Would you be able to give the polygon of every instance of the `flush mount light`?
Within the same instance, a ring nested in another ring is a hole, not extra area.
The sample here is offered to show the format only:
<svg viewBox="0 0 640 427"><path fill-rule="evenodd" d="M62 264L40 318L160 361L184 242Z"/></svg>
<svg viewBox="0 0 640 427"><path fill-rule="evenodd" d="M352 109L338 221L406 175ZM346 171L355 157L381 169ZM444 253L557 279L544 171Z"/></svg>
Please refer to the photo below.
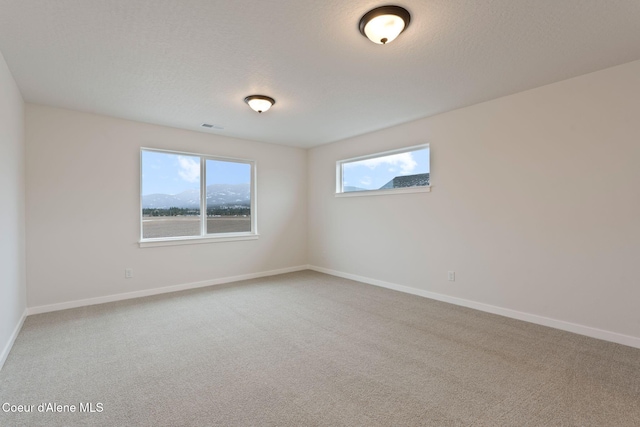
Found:
<svg viewBox="0 0 640 427"><path fill-rule="evenodd" d="M271 108L271 106L275 104L275 100L270 97L262 95L250 95L252 96L247 96L244 100L253 110L259 113L265 112Z"/></svg>
<svg viewBox="0 0 640 427"><path fill-rule="evenodd" d="M386 44L392 41L407 28L410 22L410 13L403 7L389 5L376 8L366 13L361 19L359 24L359 28L362 35L368 38L373 42L379 44Z"/></svg>

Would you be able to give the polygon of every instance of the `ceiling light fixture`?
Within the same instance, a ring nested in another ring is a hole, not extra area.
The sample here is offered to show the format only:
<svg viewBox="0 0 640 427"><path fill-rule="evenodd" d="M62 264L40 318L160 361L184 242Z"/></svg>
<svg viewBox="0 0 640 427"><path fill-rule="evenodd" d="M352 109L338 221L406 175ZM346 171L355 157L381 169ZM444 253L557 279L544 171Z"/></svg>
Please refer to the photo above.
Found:
<svg viewBox="0 0 640 427"><path fill-rule="evenodd" d="M361 19L359 23L359 28L362 35L368 38L373 42L379 44L386 44L392 41L409 26L411 17L409 12L403 7L389 5L376 8L366 13Z"/></svg>
<svg viewBox="0 0 640 427"><path fill-rule="evenodd" d="M265 112L271 108L271 106L275 104L275 100L270 97L262 95L253 95L245 97L244 100L253 110L259 113Z"/></svg>

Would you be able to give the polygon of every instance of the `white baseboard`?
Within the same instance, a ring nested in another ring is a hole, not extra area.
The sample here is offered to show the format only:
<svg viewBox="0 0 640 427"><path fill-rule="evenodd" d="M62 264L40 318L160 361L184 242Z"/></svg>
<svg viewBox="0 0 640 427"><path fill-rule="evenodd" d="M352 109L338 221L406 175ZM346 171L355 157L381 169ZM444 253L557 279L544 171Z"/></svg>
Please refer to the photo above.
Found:
<svg viewBox="0 0 640 427"><path fill-rule="evenodd" d="M402 292L470 308L532 323L566 331L590 337L625 345L636 348L640 348L640 337L635 337L573 323L496 306L441 294L361 276L310 265L308 268L315 271L339 277L357 281Z"/></svg>
<svg viewBox="0 0 640 427"><path fill-rule="evenodd" d="M301 266L291 267L263 272L247 274L184 284L118 294L54 304L32 307L27 308L27 314L32 315L86 306L136 298L180 291L247 280L305 270L309 268L306 264Z"/></svg>
<svg viewBox="0 0 640 427"><path fill-rule="evenodd" d="M26 308L8 341L4 348L0 354L0 370L1 370L9 354L18 335L27 316L27 311Z"/></svg>

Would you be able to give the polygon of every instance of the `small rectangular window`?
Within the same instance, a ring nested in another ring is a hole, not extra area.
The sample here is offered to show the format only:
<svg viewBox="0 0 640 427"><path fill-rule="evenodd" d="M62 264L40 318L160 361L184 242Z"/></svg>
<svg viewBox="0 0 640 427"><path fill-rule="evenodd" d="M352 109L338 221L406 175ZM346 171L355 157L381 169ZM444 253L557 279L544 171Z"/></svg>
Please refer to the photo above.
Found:
<svg viewBox="0 0 640 427"><path fill-rule="evenodd" d="M428 145L413 147L344 160L337 162L337 176L336 193L345 195L381 194L400 192L429 191L430 185L430 154Z"/></svg>
<svg viewBox="0 0 640 427"><path fill-rule="evenodd" d="M244 237L256 234L254 182L255 166L254 161L220 158L204 155L145 149L141 149L141 243L148 242L201 239L225 237L225 238Z"/></svg>

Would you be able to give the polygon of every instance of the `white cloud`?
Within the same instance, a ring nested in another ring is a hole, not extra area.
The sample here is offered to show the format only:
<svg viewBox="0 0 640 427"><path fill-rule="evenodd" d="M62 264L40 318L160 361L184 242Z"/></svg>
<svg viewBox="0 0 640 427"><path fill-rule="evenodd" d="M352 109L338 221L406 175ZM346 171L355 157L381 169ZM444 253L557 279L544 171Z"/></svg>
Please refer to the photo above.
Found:
<svg viewBox="0 0 640 427"><path fill-rule="evenodd" d="M193 159L181 156L178 156L178 160L180 168L178 172L179 176L184 180L192 183L199 182L200 178L200 164Z"/></svg>
<svg viewBox="0 0 640 427"><path fill-rule="evenodd" d="M364 176L360 181L360 184L367 186L371 184L372 184L372 178L368 176Z"/></svg>
<svg viewBox="0 0 640 427"><path fill-rule="evenodd" d="M365 166L374 169L380 165L386 165L394 167L399 167L401 175L407 175L411 174L418 164L413 158L412 153L408 152L406 153L402 153L381 157L364 160L346 164L345 167L356 166Z"/></svg>

